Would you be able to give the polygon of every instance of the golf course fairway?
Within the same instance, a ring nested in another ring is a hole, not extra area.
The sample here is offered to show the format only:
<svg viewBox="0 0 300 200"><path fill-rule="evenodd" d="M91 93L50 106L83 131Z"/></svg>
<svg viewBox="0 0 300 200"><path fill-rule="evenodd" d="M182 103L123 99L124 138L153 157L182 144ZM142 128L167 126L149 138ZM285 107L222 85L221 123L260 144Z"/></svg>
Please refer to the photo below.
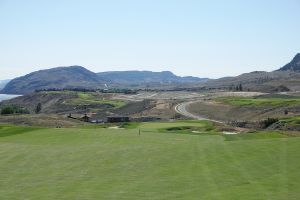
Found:
<svg viewBox="0 0 300 200"><path fill-rule="evenodd" d="M269 133L251 133L243 135L223 135L213 130L209 122L182 121L184 122L146 123L129 125L122 128L83 127L79 128L38 128L4 125L0 125L0 199L57 200L91 199L142 200L174 199L196 200L203 199L242 200L253 199L269 200L298 199L300 195L300 138L287 136L277 132Z"/></svg>

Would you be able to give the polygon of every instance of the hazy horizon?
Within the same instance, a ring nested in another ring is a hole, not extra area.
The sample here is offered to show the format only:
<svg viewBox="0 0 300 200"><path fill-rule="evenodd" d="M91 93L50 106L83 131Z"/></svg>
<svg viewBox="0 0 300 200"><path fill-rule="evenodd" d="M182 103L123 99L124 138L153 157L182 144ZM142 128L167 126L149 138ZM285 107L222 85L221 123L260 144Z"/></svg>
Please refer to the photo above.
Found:
<svg viewBox="0 0 300 200"><path fill-rule="evenodd" d="M297 24L300 17L300 2L296 0L268 0L247 2L235 0L222 1L170 0L161 1L157 0L150 1L126 0L98 1L94 0L82 1L70 1L72 0L46 2L37 0L19 1L0 0L0 24L1 28L0 47L0 80L10 79L21 76L34 71L62 66L80 65L94 72L137 70L160 71L171 71L178 76L194 76L208 78L218 78L228 76L233 76L253 71L273 71L288 63L299 50L300 44L299 36L300 28Z"/></svg>

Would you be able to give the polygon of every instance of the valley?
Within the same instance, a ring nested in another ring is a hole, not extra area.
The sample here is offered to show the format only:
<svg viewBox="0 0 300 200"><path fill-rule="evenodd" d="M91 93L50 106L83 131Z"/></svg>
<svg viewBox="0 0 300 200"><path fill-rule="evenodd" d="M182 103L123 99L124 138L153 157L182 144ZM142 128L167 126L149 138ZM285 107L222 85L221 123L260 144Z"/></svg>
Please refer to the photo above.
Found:
<svg viewBox="0 0 300 200"><path fill-rule="evenodd" d="M0 50L0 200L300 200L300 42L299 38L300 0L263 1L257 0L245 1L229 0L204 1L120 0L114 1L54 0L48 1L30 0L22 1L0 0L0 25L1 29Z"/></svg>
<svg viewBox="0 0 300 200"><path fill-rule="evenodd" d="M300 105L299 72L295 70L267 72L256 72L214 80L191 77L180 77L168 72L150 72L141 71L93 73L82 67L74 66L34 72L26 76L14 79L5 86L2 92L23 94L0 102L0 169L0 198L5 199L100 199L198 199L200 195L203 199L294 199L299 198L299 161L297 157L300 145Z"/></svg>
<svg viewBox="0 0 300 200"><path fill-rule="evenodd" d="M87 92L71 91L66 90L64 91L42 91L22 96L9 100L0 103L2 107L10 105L16 105L29 111L29 114L16 115L13 118L8 116L0 116L0 122L7 122L19 124L21 120L23 124L34 125L32 117L39 116L40 120L45 118L44 125L50 116L54 117L56 116L62 121L60 127L68 127L72 124L76 126L77 121L80 125L87 115L89 123L93 123L106 122L107 118L111 116L128 116L133 121L166 121L184 119L208 120L236 128L245 128L245 131L269 129L272 123L265 127L261 127L261 123L270 118L275 120L273 123L273 130L299 131L299 123L292 126L283 126L280 121L299 116L300 110L300 93L294 92L272 94L256 92L239 92L217 91L196 92L178 91L161 91L151 92L141 91L133 94L115 93ZM35 109L39 103L43 107L37 115ZM49 122L49 126L56 126L56 123ZM72 123L69 123L70 119Z"/></svg>

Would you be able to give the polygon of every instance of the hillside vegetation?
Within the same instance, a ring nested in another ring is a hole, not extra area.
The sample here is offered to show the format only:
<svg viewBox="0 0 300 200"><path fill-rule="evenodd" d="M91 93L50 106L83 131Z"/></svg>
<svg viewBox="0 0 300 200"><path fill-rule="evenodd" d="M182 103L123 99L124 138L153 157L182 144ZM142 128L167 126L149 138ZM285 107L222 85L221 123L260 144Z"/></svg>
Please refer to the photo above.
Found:
<svg viewBox="0 0 300 200"><path fill-rule="evenodd" d="M105 100L105 97L100 95L94 94L96 93L76 92L77 98L75 98L69 99L64 102L64 104L77 105L85 105L89 106L94 105L106 105L110 106L114 108L120 108L126 105L127 104L123 101L119 100Z"/></svg>
<svg viewBox="0 0 300 200"><path fill-rule="evenodd" d="M58 114L79 113L83 113L91 111L104 111L113 110L121 108L127 104L127 102L121 100L117 100L111 99L112 94L104 94L92 92L86 92L64 91L50 91L45 92L41 92L33 93L26 95L22 96L9 100L1 102L0 105L17 105L26 108L34 114L36 107L40 102L42 106L41 113Z"/></svg>
<svg viewBox="0 0 300 200"><path fill-rule="evenodd" d="M218 98L217 101L220 102L227 104L238 106L244 106L248 105L259 106L285 106L296 105L300 105L300 98L258 98L254 98L236 97L225 97L221 98Z"/></svg>

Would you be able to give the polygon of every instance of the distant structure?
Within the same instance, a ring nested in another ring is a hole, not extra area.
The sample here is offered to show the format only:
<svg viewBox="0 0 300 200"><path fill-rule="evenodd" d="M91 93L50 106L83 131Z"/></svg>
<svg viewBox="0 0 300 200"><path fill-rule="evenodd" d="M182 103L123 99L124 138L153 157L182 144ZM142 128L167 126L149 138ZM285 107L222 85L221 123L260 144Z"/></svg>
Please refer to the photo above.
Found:
<svg viewBox="0 0 300 200"><path fill-rule="evenodd" d="M86 114L80 119L85 122L89 122L90 121L90 117Z"/></svg>
<svg viewBox="0 0 300 200"><path fill-rule="evenodd" d="M127 116L108 116L107 118L107 122L110 123L127 122L131 121L129 120L131 119Z"/></svg>
<svg viewBox="0 0 300 200"><path fill-rule="evenodd" d="M90 120L90 123L95 123L99 124L100 123L104 123L104 121L99 119L95 119L97 120Z"/></svg>

